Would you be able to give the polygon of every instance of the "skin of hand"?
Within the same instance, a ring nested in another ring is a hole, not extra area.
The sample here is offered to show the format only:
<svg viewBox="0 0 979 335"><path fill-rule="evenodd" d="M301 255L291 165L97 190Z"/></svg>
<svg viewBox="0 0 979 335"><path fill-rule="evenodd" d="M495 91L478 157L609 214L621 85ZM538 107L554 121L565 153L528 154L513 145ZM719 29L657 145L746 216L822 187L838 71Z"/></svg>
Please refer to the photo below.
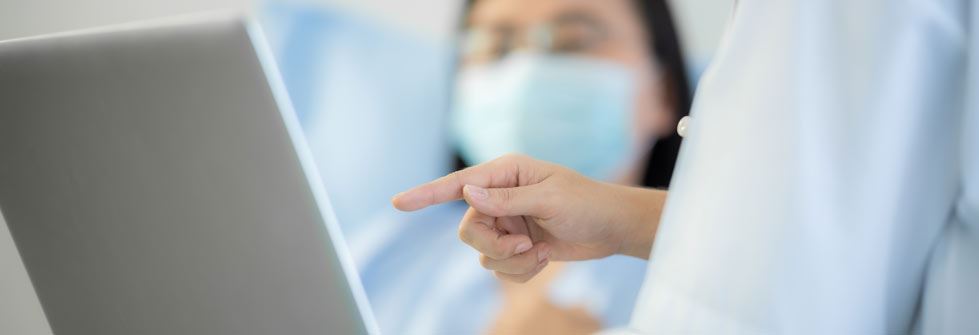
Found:
<svg viewBox="0 0 979 335"><path fill-rule="evenodd" d="M521 155L507 155L495 160L458 171L395 196L391 201L398 210L411 211L446 202L465 198L470 207L460 223L459 232L460 239L481 253L480 263L503 280L525 282L541 271L549 261L571 261L601 258L616 254L624 254L644 259L648 257L666 195L665 191L624 186L594 181L564 167Z"/></svg>
<svg viewBox="0 0 979 335"><path fill-rule="evenodd" d="M550 300L547 293L549 288L559 273L562 263L555 263L542 271L538 276L524 284L518 284L505 281L501 283L502 299L502 307L487 331L488 335L545 335L552 334L557 335L594 334L602 329L601 321L594 317L584 308L580 306L565 307L557 305Z"/></svg>

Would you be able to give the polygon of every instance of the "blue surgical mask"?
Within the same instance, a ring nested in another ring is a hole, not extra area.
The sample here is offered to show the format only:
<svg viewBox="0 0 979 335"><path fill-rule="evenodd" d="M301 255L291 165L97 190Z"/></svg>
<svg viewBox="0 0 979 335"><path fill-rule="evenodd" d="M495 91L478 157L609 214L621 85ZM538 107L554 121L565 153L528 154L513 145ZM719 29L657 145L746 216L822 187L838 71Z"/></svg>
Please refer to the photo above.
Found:
<svg viewBox="0 0 979 335"><path fill-rule="evenodd" d="M614 63L578 56L568 56L525 53L515 53L496 63L469 68L461 72L458 78L452 127L456 144L467 163L476 164L488 161L508 153L521 153L571 168L587 176L598 179L609 179L622 170L633 152L630 131L630 122L634 108L635 80L626 67Z"/></svg>

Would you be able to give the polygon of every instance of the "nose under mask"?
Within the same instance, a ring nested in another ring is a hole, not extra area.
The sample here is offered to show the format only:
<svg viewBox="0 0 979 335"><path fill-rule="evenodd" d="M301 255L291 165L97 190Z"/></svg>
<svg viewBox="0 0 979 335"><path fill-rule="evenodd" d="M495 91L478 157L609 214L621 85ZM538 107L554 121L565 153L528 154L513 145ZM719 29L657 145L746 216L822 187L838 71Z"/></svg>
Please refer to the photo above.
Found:
<svg viewBox="0 0 979 335"><path fill-rule="evenodd" d="M608 179L621 170L632 154L630 129L636 86L634 77L626 67L609 62L577 56L514 54L497 63L470 68L461 72L457 80L452 127L456 145L467 163L476 164L488 161L508 153L521 153L571 168L587 176L598 179Z"/></svg>

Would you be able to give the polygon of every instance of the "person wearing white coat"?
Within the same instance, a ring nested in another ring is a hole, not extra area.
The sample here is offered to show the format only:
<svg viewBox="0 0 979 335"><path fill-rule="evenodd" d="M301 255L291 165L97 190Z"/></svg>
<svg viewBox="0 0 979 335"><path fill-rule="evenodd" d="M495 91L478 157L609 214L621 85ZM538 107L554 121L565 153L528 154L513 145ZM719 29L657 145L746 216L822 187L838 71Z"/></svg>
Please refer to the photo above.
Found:
<svg viewBox="0 0 979 335"><path fill-rule="evenodd" d="M599 184L559 166L519 156L509 156L456 173L398 195L392 200L397 209L413 210L463 197L471 207L460 228L463 240L484 255L484 266L509 279L524 282L552 261L571 261L622 253L650 259L649 269L627 333L658 334L979 334L979 75L979 5L970 0L870 0L778 1L742 0L737 3L723 45L698 88L673 181L661 215L662 191ZM513 246L529 239L535 246L525 253L513 253Z"/></svg>

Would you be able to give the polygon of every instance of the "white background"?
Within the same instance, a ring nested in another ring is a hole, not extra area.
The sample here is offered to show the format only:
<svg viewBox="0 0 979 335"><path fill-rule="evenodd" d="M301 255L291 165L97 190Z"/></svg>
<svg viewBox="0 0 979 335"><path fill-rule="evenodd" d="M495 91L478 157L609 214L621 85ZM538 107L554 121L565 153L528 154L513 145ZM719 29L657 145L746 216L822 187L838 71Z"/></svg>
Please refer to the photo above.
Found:
<svg viewBox="0 0 979 335"><path fill-rule="evenodd" d="M247 10L252 6L245 0L0 0L0 40L50 33L197 11L228 8ZM0 334L47 334L51 333L4 221L0 216ZM348 8L351 12L377 18L428 39L443 41L451 37L460 2L456 0L293 0L325 3ZM707 60L717 44L730 10L731 0L673 0L673 4L688 54L697 61Z"/></svg>

